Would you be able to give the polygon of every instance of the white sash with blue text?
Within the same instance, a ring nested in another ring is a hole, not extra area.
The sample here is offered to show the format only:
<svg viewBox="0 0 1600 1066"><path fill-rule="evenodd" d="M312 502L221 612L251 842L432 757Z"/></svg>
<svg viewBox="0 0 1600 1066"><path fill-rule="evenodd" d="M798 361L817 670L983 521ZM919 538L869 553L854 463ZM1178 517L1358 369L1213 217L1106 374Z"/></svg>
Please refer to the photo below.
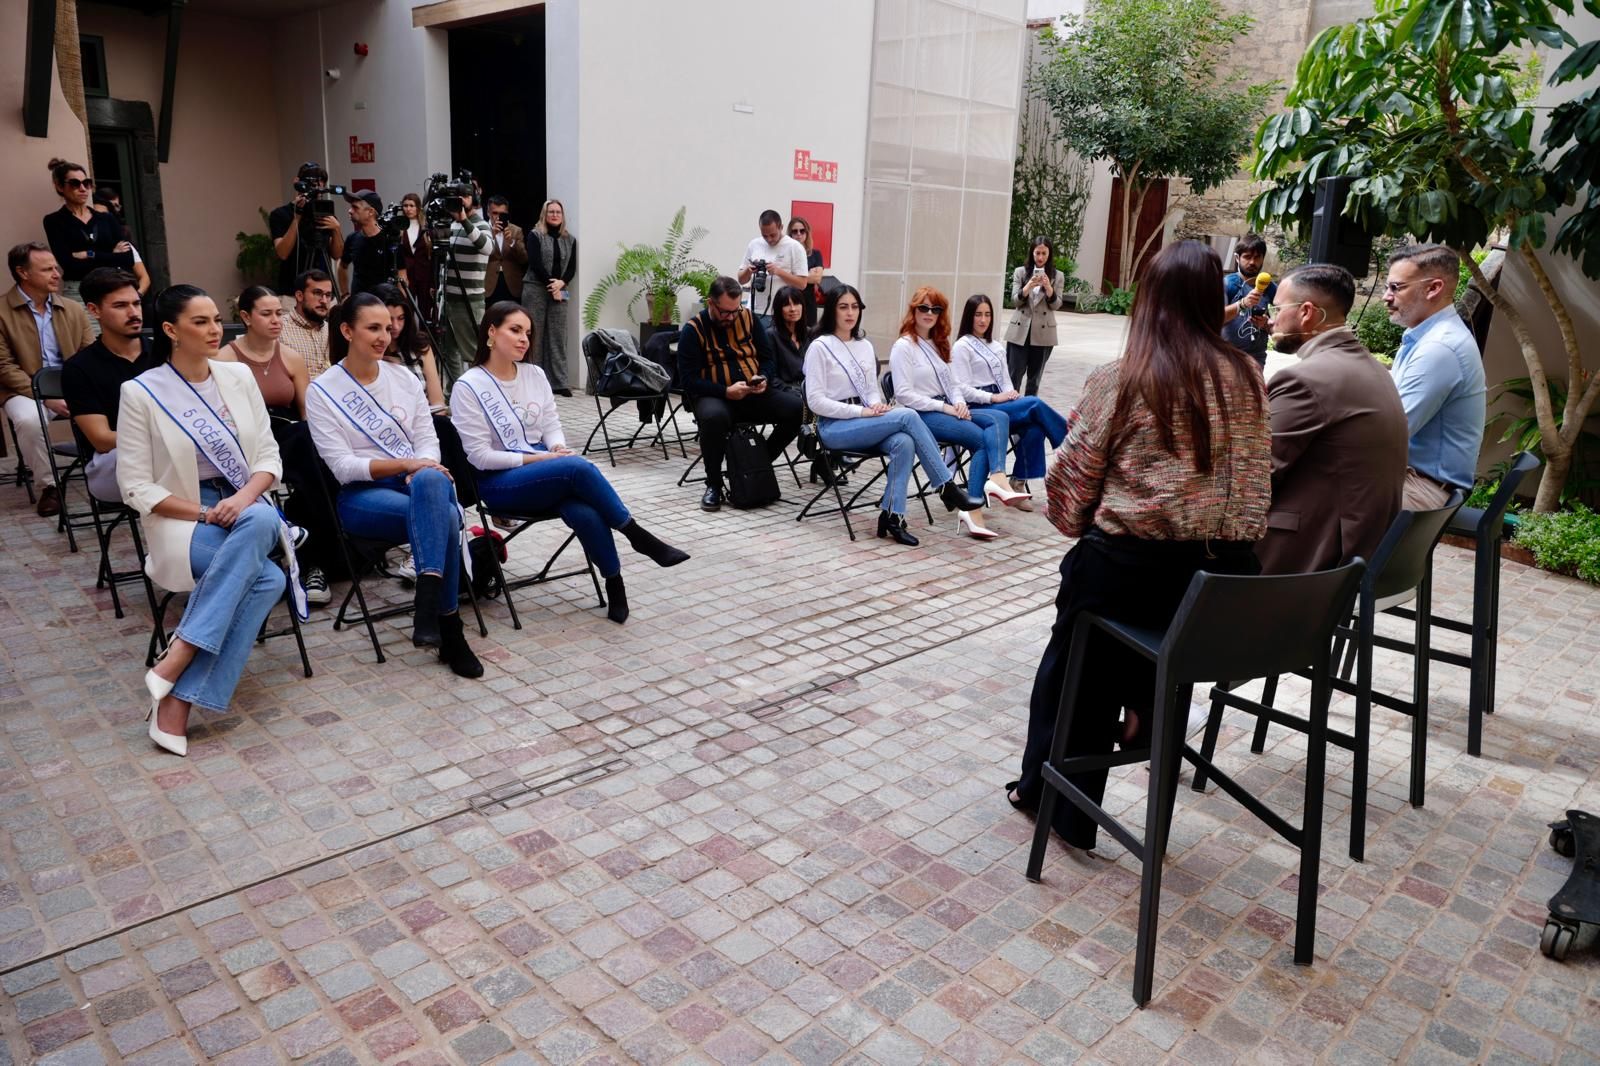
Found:
<svg viewBox="0 0 1600 1066"><path fill-rule="evenodd" d="M382 405L341 365L336 364L318 376L310 385L324 394L331 403L375 445L393 459L415 459L414 445L406 431Z"/></svg>
<svg viewBox="0 0 1600 1066"><path fill-rule="evenodd" d="M203 456L209 460L235 490L242 490L251 477L250 464L238 439L221 416L179 372L169 364L141 375L134 380L149 393L158 406L175 422ZM294 551L286 547L285 554L289 570L289 586L297 615L303 621L309 617L307 598L300 580L298 563ZM285 532L284 541L291 546L295 540L295 530L279 511L278 515Z"/></svg>
<svg viewBox="0 0 1600 1066"><path fill-rule="evenodd" d="M520 453L532 453L541 450L528 440L522 421L500 384L486 368L480 366L469 369L459 379L468 384L471 393L483 411L490 425L500 440L504 451Z"/></svg>

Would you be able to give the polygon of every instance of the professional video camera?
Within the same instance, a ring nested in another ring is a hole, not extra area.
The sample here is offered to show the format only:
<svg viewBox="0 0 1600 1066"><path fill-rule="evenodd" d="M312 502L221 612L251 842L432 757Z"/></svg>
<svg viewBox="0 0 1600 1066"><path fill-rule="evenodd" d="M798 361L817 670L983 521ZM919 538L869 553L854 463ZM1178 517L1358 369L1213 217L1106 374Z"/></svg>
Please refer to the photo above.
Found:
<svg viewBox="0 0 1600 1066"><path fill-rule="evenodd" d="M309 221L313 222L322 217L331 217L337 213L337 198L342 198L346 190L343 185L336 184L323 186L314 181L301 179L293 183L293 188L296 193L307 198L306 203L302 210L305 218Z"/></svg>
<svg viewBox="0 0 1600 1066"><path fill-rule="evenodd" d="M423 195L425 221L437 238L447 238L455 213L460 211L462 198L475 195L472 171L463 169L458 171L453 179L441 172L430 175Z"/></svg>
<svg viewBox="0 0 1600 1066"><path fill-rule="evenodd" d="M753 274L751 281L752 292L765 292L768 285L769 276L768 271L768 260L761 259L752 261Z"/></svg>
<svg viewBox="0 0 1600 1066"><path fill-rule="evenodd" d="M398 241L406 232L409 226L409 220L400 204L391 204L388 208L377 215L377 221L384 236L392 241Z"/></svg>

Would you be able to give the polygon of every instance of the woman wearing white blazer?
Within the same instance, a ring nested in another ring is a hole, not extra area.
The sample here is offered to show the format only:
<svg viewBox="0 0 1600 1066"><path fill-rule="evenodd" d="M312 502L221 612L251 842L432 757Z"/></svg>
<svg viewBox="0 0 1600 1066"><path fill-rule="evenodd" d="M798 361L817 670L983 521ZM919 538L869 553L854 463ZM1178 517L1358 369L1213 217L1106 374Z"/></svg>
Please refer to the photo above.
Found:
<svg viewBox="0 0 1600 1066"><path fill-rule="evenodd" d="M490 513L532 514L557 513L576 535L605 580L610 620L622 624L630 613L612 530L622 533L634 549L665 568L687 561L690 555L659 540L636 522L599 467L567 448L551 387L543 370L524 359L535 340L530 315L518 302L499 301L488 308L479 331L479 343L471 368L458 378L451 392L451 416L470 464L476 470L480 496Z"/></svg>
<svg viewBox="0 0 1600 1066"><path fill-rule="evenodd" d="M148 545L146 569L153 582L173 592L193 590L171 643L144 680L151 699L149 736L161 748L184 756L190 706L225 711L262 624L285 589L285 574L268 555L281 543L292 558L288 527L263 496L282 476L279 453L261 396L248 367L214 360L224 332L216 303L195 286L180 285L167 288L155 301L155 352L164 363L121 386L117 474L123 500L142 517Z"/></svg>

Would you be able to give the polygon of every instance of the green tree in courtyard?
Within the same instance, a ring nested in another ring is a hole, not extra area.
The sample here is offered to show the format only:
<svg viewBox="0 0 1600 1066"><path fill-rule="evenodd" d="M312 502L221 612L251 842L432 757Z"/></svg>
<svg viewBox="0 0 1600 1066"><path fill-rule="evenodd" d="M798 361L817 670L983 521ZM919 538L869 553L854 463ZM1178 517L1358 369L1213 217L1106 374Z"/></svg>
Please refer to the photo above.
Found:
<svg viewBox="0 0 1600 1066"><path fill-rule="evenodd" d="M1219 77L1218 72L1231 69L1235 41L1244 41L1254 21L1248 15L1227 12L1218 0L1095 0L1083 15L1064 17L1053 41L1054 53L1040 69L1037 83L1060 128L1061 139L1084 160L1108 160L1122 183L1119 288L1130 289L1134 266L1155 235L1135 249L1136 224L1150 189L1163 178L1183 179L1199 194L1233 176L1249 147L1251 132L1265 110L1274 86L1246 84L1241 75Z"/></svg>
<svg viewBox="0 0 1600 1066"><path fill-rule="evenodd" d="M1539 257L1554 213L1577 200L1577 209L1556 231L1553 250L1573 255L1590 278L1600 278L1600 89L1556 107L1541 142L1534 140L1536 80L1527 77L1533 45L1569 48L1549 80L1556 85L1587 77L1600 65L1600 41L1579 46L1558 20L1574 11L1574 0L1377 0L1374 16L1322 32L1303 56L1283 112L1267 119L1257 132L1255 175L1275 184L1252 203L1252 220L1308 233L1316 180L1341 173L1356 176L1346 210L1375 232L1439 242L1453 249L1512 329L1527 366L1546 465L1534 507L1541 512L1557 508L1584 422L1600 395L1600 376L1585 372L1572 319ZM1551 381L1528 330L1527 313L1487 283L1471 251L1502 233L1509 252L1528 266L1560 330L1566 358L1565 378ZM1600 15L1600 0L1583 0L1588 10ZM1563 411L1555 411L1552 393L1564 396Z"/></svg>

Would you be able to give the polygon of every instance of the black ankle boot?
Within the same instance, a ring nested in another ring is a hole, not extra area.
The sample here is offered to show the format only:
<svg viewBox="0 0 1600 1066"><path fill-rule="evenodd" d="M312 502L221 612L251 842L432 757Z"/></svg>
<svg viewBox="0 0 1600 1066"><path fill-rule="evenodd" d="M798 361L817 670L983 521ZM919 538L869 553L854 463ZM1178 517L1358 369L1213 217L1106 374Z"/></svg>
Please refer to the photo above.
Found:
<svg viewBox="0 0 1600 1066"><path fill-rule="evenodd" d="M916 546L921 542L909 532L903 517L888 511L881 511L878 523L877 536L881 539L892 539L898 543L908 546Z"/></svg>
<svg viewBox="0 0 1600 1066"><path fill-rule="evenodd" d="M419 574L416 579L414 597L413 645L417 647L439 647L441 642L441 634L439 616L439 605L442 588L442 576L435 574Z"/></svg>
<svg viewBox="0 0 1600 1066"><path fill-rule="evenodd" d="M468 644L465 637L463 621L459 612L438 617L438 627L441 638L439 649L439 659L450 667L453 673L464 678L474 679L483 677L484 668Z"/></svg>
<svg viewBox="0 0 1600 1066"><path fill-rule="evenodd" d="M630 613L623 579L620 573L605 579L605 590L608 602L607 618L619 624L625 623Z"/></svg>
<svg viewBox="0 0 1600 1066"><path fill-rule="evenodd" d="M984 505L980 502L975 503L971 501L963 491L952 480L946 482L939 490L940 498L947 511L968 511L981 510Z"/></svg>
<svg viewBox="0 0 1600 1066"><path fill-rule="evenodd" d="M671 567L688 560L690 556L686 552L666 544L637 524L632 518L619 530L627 539L634 550L646 556L662 567Z"/></svg>

